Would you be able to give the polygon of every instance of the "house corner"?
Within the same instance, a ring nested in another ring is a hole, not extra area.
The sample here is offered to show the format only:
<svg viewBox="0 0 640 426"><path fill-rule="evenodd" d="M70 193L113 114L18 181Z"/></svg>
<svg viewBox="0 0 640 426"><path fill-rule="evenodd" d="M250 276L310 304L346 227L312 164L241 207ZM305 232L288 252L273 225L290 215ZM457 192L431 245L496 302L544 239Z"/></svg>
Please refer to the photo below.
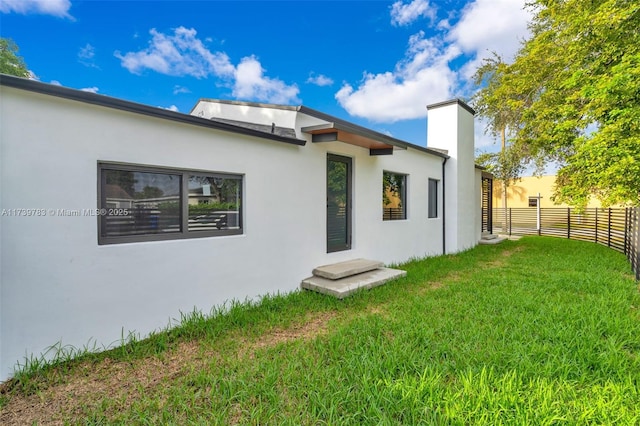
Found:
<svg viewBox="0 0 640 426"><path fill-rule="evenodd" d="M446 223L445 228L445 253L454 253L474 247L479 239L477 226L480 220L480 208L477 203L479 188L477 184L474 155L474 122L475 110L459 98L448 101L427 106L428 115L427 146L434 149L446 150L450 157L445 166L444 177L446 181L444 206Z"/></svg>

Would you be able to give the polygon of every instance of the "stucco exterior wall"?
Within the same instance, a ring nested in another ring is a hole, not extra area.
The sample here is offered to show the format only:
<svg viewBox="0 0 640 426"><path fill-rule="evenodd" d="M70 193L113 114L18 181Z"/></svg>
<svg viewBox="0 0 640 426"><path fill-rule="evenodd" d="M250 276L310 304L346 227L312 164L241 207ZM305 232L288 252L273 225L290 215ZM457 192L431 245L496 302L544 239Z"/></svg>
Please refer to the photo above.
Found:
<svg viewBox="0 0 640 426"><path fill-rule="evenodd" d="M442 205L437 219L427 219L427 179L441 179L442 159L417 150L396 151L393 156L370 156L366 149L335 142L299 146L190 125L31 92L0 86L1 145L0 158L0 209L44 209L45 215L31 217L4 215L0 218L0 381L10 376L15 363L32 354L38 355L54 344L105 347L118 344L130 331L142 337L165 326L194 308L205 312L233 299L255 298L263 294L296 290L315 266L360 257L376 259L388 263L442 253ZM98 161L104 161L244 174L244 234L232 236L108 245L98 245L98 229L96 216L61 216L51 211L93 209L97 207ZM326 254L326 153L344 155L353 158L353 242L351 250ZM382 221L381 191L383 169L408 174L408 219L403 221ZM458 219L457 237L464 247L463 226ZM448 194L452 193L454 184L447 181ZM461 206L465 197L452 197Z"/></svg>
<svg viewBox="0 0 640 426"><path fill-rule="evenodd" d="M474 115L456 101L453 101L428 107L427 146L431 148L443 149L447 151L450 156L445 166L446 182L446 253L453 253L473 247L477 244L479 237L476 227L480 219L477 198L479 187L476 181L476 174L474 162Z"/></svg>

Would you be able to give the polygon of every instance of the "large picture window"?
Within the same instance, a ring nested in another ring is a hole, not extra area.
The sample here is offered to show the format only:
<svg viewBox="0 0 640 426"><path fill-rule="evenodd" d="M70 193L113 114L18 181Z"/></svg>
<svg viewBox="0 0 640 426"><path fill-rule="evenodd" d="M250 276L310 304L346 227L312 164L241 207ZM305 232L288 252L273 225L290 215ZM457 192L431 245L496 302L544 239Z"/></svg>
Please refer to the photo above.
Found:
<svg viewBox="0 0 640 426"><path fill-rule="evenodd" d="M221 235L242 234L242 176L210 172L166 169L141 166L100 163L99 168L99 243L104 244L202 237Z"/></svg>
<svg viewBox="0 0 640 426"><path fill-rule="evenodd" d="M384 171L383 176L382 194L383 202L383 220L402 220L406 219L406 184L407 176L403 174L400 174Z"/></svg>

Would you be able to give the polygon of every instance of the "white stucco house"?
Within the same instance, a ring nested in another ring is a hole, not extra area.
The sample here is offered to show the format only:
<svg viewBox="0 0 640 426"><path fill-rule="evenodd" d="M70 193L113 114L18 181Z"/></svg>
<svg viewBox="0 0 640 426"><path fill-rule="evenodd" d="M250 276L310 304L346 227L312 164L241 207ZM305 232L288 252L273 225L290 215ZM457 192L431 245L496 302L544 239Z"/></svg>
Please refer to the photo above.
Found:
<svg viewBox="0 0 640 426"><path fill-rule="evenodd" d="M481 235L481 170L474 166L474 111L462 101L454 100L428 106L427 146L408 143L303 106L286 106L202 99L188 115L53 85L2 75L0 88L0 381L11 376L17 363L54 345L109 347L131 332L144 336L168 325L170 320L195 309L205 312L232 299L243 300L270 293L294 291L316 266L358 258L376 259L387 264L464 250L476 245ZM393 194L392 203L385 194Z"/></svg>

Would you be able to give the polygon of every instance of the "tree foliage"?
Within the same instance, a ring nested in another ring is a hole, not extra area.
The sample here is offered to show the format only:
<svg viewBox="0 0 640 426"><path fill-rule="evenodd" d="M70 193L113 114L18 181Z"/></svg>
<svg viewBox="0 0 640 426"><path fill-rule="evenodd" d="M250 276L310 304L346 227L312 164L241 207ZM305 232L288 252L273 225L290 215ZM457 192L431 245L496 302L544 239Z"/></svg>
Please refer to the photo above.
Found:
<svg viewBox="0 0 640 426"><path fill-rule="evenodd" d="M517 147L509 146L497 153L488 152L484 152L477 155L475 159L476 164L486 168L486 170L503 183L503 188L506 188L516 181L521 175L525 166L521 160L523 156L517 151Z"/></svg>
<svg viewBox="0 0 640 426"><path fill-rule="evenodd" d="M30 76L30 73L22 57L18 56L18 48L13 40L6 38L0 38L0 73L2 73L26 78Z"/></svg>
<svg viewBox="0 0 640 426"><path fill-rule="evenodd" d="M476 74L476 82L484 82L484 88L477 94L475 105L479 113L488 118L491 132L506 124L511 141L522 162L533 160L540 166L552 161L560 164L554 200L577 206L585 205L590 196L597 196L604 205L617 204L640 205L640 5L637 0L535 0L528 5L532 8L531 38L524 42L512 63L506 64L496 57L486 61Z"/></svg>
<svg viewBox="0 0 640 426"><path fill-rule="evenodd" d="M514 76L510 73L510 69L500 56L494 53L492 57L485 59L474 75L474 84L483 86L483 90L479 91L474 98L474 106L478 115L485 117L488 121L488 132L495 136L501 137L503 146L505 148L507 136L511 135L520 126L521 112L526 105L524 96L512 89Z"/></svg>

